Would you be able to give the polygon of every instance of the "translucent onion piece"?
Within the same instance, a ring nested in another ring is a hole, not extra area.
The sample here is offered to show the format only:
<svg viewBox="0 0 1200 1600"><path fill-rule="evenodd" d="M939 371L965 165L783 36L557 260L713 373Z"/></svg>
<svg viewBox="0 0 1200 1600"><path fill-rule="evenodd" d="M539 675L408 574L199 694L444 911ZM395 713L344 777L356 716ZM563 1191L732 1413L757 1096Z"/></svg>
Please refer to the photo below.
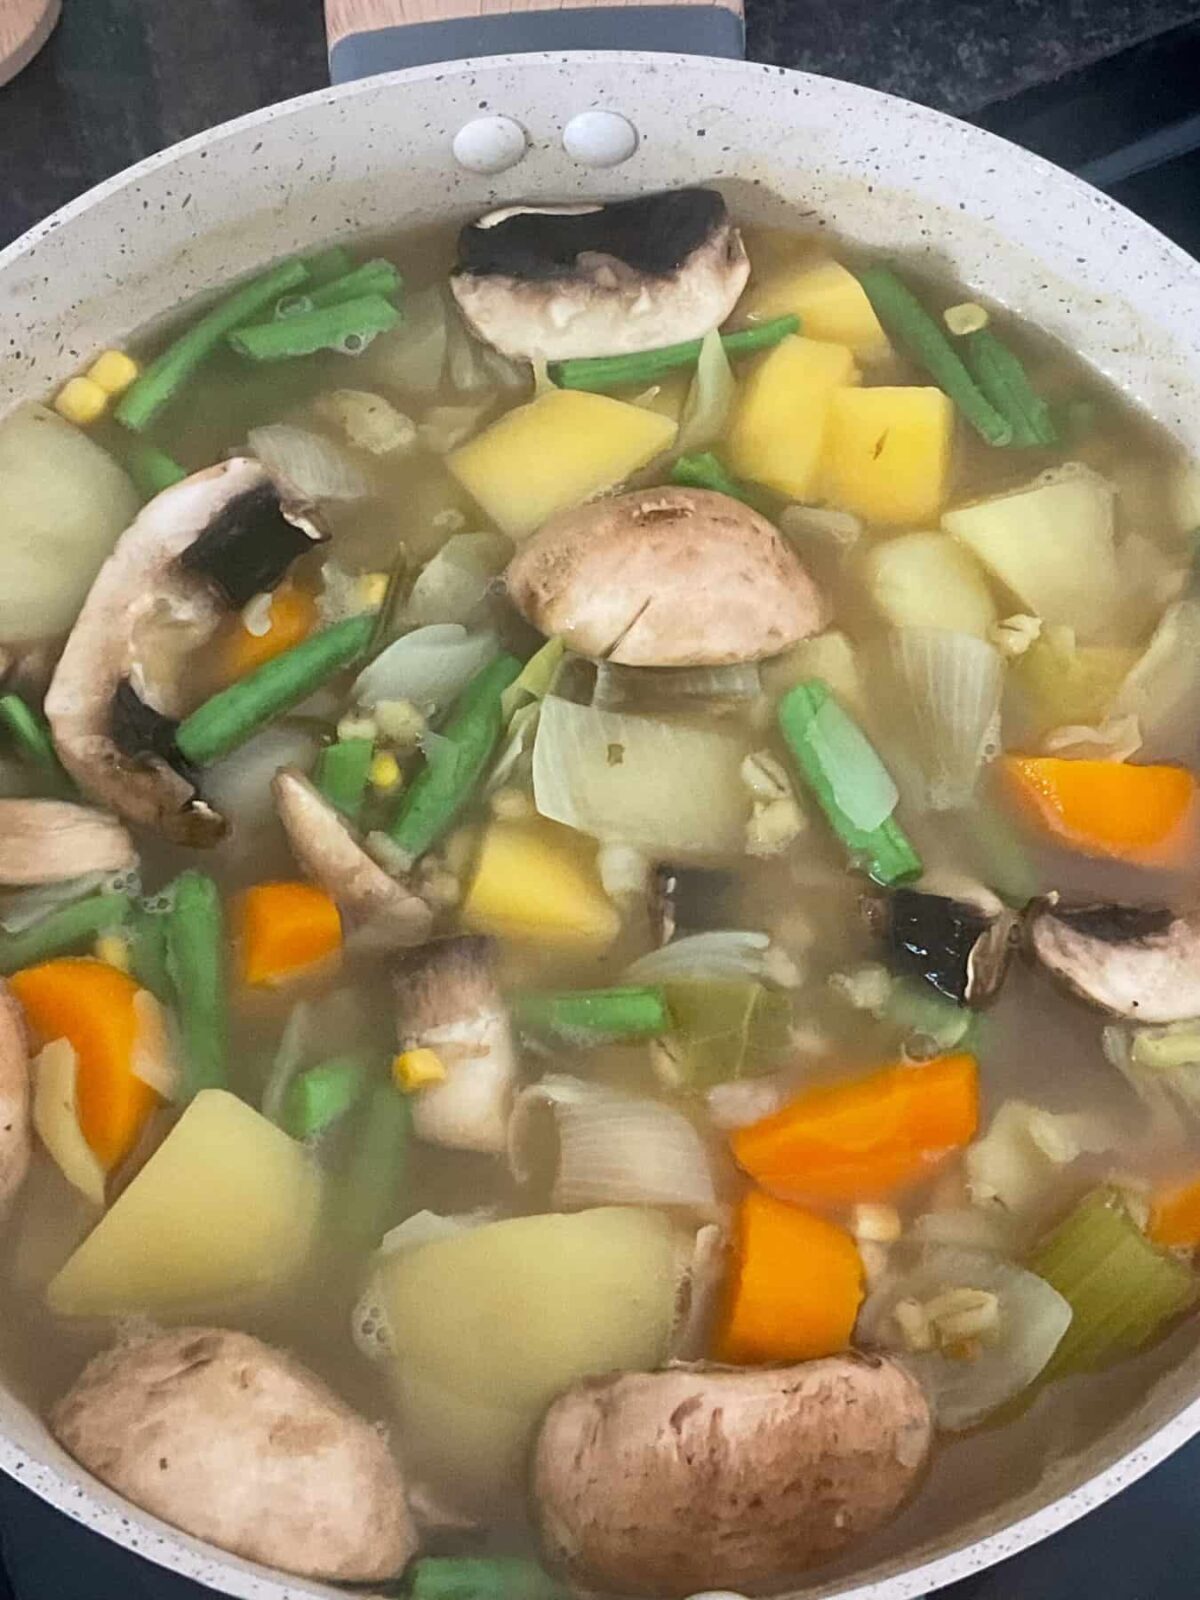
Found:
<svg viewBox="0 0 1200 1600"><path fill-rule="evenodd" d="M595 708L613 711L632 708L652 702L693 702L707 700L753 700L763 691L758 663L742 663L716 667L674 668L645 668L602 662L597 667L592 703Z"/></svg>
<svg viewBox="0 0 1200 1600"><path fill-rule="evenodd" d="M736 393L736 384L728 357L718 331L714 328L704 336L695 372L684 403L673 454L705 450L717 441L725 429Z"/></svg>
<svg viewBox="0 0 1200 1600"><path fill-rule="evenodd" d="M372 343L366 365L379 381L414 395L432 395L441 385L447 355L448 311L444 290L438 285L405 296L403 323L394 331L382 335Z"/></svg>
<svg viewBox="0 0 1200 1600"><path fill-rule="evenodd" d="M525 775L531 756L541 709L540 702L534 702L517 710L512 717L505 740L497 756L492 772L485 785L485 794L491 794L514 778Z"/></svg>
<svg viewBox="0 0 1200 1600"><path fill-rule="evenodd" d="M1144 746L1155 746L1155 753L1169 753L1172 739L1185 730L1190 733L1200 716L1200 678L1195 665L1200 656L1200 600L1182 599L1166 609L1143 654L1124 679L1109 709L1110 719L1133 714L1138 720Z"/></svg>
<svg viewBox="0 0 1200 1600"><path fill-rule="evenodd" d="M249 431L248 447L280 486L303 501L352 501L365 498L373 492L371 480L344 448L320 434L290 424L272 424Z"/></svg>
<svg viewBox="0 0 1200 1600"><path fill-rule="evenodd" d="M503 570L513 551L512 542L499 533L455 533L424 566L415 580L401 613L401 625L411 628L440 623L466 624L483 601L495 577Z"/></svg>
<svg viewBox="0 0 1200 1600"><path fill-rule="evenodd" d="M427 715L447 707L483 666L498 654L499 644L492 633L470 633L460 624L435 624L413 630L394 641L361 672L353 685L352 698L360 706L370 706L381 700L408 700Z"/></svg>
<svg viewBox="0 0 1200 1600"><path fill-rule="evenodd" d="M1134 1028L1114 1023L1102 1029L1101 1042L1105 1057L1118 1069L1150 1113L1154 1137L1166 1143L1180 1143L1195 1132L1195 1121L1200 1115L1200 1022L1190 1020L1160 1027Z"/></svg>
<svg viewBox="0 0 1200 1600"><path fill-rule="evenodd" d="M853 513L832 508L793 504L784 508L779 518L779 526L788 537L797 541L818 543L842 550L848 550L858 542L865 530L863 521Z"/></svg>
<svg viewBox="0 0 1200 1600"><path fill-rule="evenodd" d="M859 1317L857 1338L897 1351L927 1390L940 1428L953 1433L969 1428L1025 1390L1047 1366L1071 1322L1072 1312L1066 1300L1044 1280L988 1252L929 1246L911 1270L891 1275L868 1299ZM998 1296L1000 1320L993 1342L979 1340L968 1353L909 1353L892 1314L898 1300L911 1299L923 1304L955 1287L981 1290Z"/></svg>
<svg viewBox="0 0 1200 1600"><path fill-rule="evenodd" d="M6 893L0 896L0 929L9 934L20 933L37 924L55 910L90 894L108 883L111 875L98 871L74 878Z"/></svg>
<svg viewBox="0 0 1200 1600"><path fill-rule="evenodd" d="M456 405L436 405L427 409L418 425L418 439L422 446L432 453L442 455L447 454L468 438L492 406L492 400L488 398L481 401Z"/></svg>
<svg viewBox="0 0 1200 1600"><path fill-rule="evenodd" d="M993 1117L986 1133L967 1149L963 1164L971 1199L979 1206L996 1206L1016 1222L1036 1220L1052 1202L1072 1198L1071 1179L1065 1170L1084 1154L1105 1152L1119 1147L1119 1131L1097 1113L1054 1113L1020 1099L1003 1102Z"/></svg>
<svg viewBox="0 0 1200 1600"><path fill-rule="evenodd" d="M556 1210L577 1210L596 1205L638 1205L675 1208L711 1217L719 1210L711 1157L695 1127L679 1112L658 1101L632 1097L570 1077L551 1075L520 1093L509 1122L508 1144L510 1168L518 1182L529 1183L538 1169L539 1145L551 1144L551 1206Z"/></svg>
<svg viewBox="0 0 1200 1600"><path fill-rule="evenodd" d="M1004 1255L1013 1255L1020 1243L1018 1231L998 1207L957 1206L923 1213L913 1219L909 1231L912 1239L923 1245L953 1246L973 1250L985 1250Z"/></svg>
<svg viewBox="0 0 1200 1600"><path fill-rule="evenodd" d="M762 980L771 976L770 964L771 942L765 933L741 930L716 930L685 936L638 958L625 970L624 980L638 983L660 983L672 980L707 979L739 979Z"/></svg>
<svg viewBox="0 0 1200 1600"><path fill-rule="evenodd" d="M151 1087L165 1102L174 1103L180 1099L183 1079L180 1053L171 1015L148 990L142 989L133 998L135 1033L130 1065L133 1075Z"/></svg>
<svg viewBox="0 0 1200 1600"><path fill-rule="evenodd" d="M1041 747L1043 753L1074 759L1095 759L1125 762L1142 748L1143 742L1139 719L1134 713L1108 718L1097 726L1069 725L1053 729L1042 738Z"/></svg>
<svg viewBox="0 0 1200 1600"><path fill-rule="evenodd" d="M223 813L234 820L235 827L221 851L227 856L235 855L243 846L258 847L263 830L277 830L278 822L271 787L273 777L283 766L294 766L306 772L315 758L318 740L310 726L283 722L267 727L240 748L205 772L205 796Z"/></svg>
<svg viewBox="0 0 1200 1600"><path fill-rule="evenodd" d="M449 311L447 348L448 352L447 375L452 389L463 394L479 394L497 388L512 390L525 387L529 380L529 370L516 364L473 337L455 310Z"/></svg>
<svg viewBox="0 0 1200 1600"><path fill-rule="evenodd" d="M898 630L890 640L889 657L901 696L899 710L925 785L924 803L932 810L947 810L967 804L973 796L982 765L998 753L1000 704L1003 685L1004 659L993 645L973 635L935 628L915 627Z"/></svg>
<svg viewBox="0 0 1200 1600"><path fill-rule="evenodd" d="M670 1339L669 1356L672 1361L695 1361L703 1359L711 1348L711 1333L726 1269L727 1242L722 1228L711 1222L699 1228L690 1242L684 1236L681 1252L681 1269L676 1291L676 1316Z"/></svg>

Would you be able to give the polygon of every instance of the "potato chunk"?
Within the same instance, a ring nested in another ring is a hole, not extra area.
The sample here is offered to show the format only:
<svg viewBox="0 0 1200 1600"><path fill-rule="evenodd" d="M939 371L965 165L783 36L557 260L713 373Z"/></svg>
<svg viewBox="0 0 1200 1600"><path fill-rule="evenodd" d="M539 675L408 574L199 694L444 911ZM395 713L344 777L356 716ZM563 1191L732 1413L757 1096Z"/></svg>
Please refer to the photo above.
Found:
<svg viewBox="0 0 1200 1600"><path fill-rule="evenodd" d="M922 524L937 518L946 499L954 426L954 405L940 389L929 387L879 387L839 391L831 399L822 464L823 496L833 504L858 514L872 524L887 526Z"/></svg>
<svg viewBox="0 0 1200 1600"><path fill-rule="evenodd" d="M760 277L756 272L738 307L739 320L743 315L762 321L790 314L800 317L802 333L809 338L848 346L858 360L865 363L882 359L889 354L890 344L863 288L851 272L834 259L815 253L805 253L766 268Z"/></svg>
<svg viewBox="0 0 1200 1600"><path fill-rule="evenodd" d="M737 474L797 500L810 499L816 487L831 396L844 386L857 383L859 376L852 352L845 346L791 335L756 360L740 387L727 442L728 465Z"/></svg>

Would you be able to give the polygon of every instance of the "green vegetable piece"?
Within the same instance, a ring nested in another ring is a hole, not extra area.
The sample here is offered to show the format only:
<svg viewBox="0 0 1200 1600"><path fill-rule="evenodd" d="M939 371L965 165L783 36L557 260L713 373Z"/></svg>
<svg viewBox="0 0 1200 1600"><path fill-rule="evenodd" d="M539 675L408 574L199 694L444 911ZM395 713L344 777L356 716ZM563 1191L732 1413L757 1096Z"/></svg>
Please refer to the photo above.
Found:
<svg viewBox="0 0 1200 1600"><path fill-rule="evenodd" d="M677 1088L701 1090L718 1083L770 1071L788 1048L792 1009L785 994L752 980L680 979L664 985L673 1026L671 1034L660 1048L659 1069Z"/></svg>
<svg viewBox="0 0 1200 1600"><path fill-rule="evenodd" d="M330 803L351 821L357 823L360 817L374 751L374 742L369 738L357 737L338 741L324 747L319 754L314 774L314 785Z"/></svg>
<svg viewBox="0 0 1200 1600"><path fill-rule="evenodd" d="M1200 1283L1194 1271L1183 1261L1152 1243L1135 1223L1117 1189L1105 1187L1092 1192L1035 1248L1028 1267L1058 1290L1072 1307L1073 1318L1046 1371L1046 1378L1092 1370L1145 1344L1166 1322L1194 1303Z"/></svg>
<svg viewBox="0 0 1200 1600"><path fill-rule="evenodd" d="M517 711L529 702L540 702L550 692L565 654L565 643L560 637L550 637L525 664L518 678L505 690L501 700L501 715L506 728Z"/></svg>
<svg viewBox="0 0 1200 1600"><path fill-rule="evenodd" d="M166 1004L173 1000L173 988L168 967L167 935L168 917L166 911L150 909L138 902L131 907L130 927L132 972L140 984Z"/></svg>
<svg viewBox="0 0 1200 1600"><path fill-rule="evenodd" d="M503 694L522 672L522 662L510 655L501 655L480 670L460 695L441 734L451 747L440 746L436 759L428 760L401 797L399 808L388 830L393 841L411 862L415 862L444 834L473 792L501 736L503 727L501 705Z"/></svg>
<svg viewBox="0 0 1200 1600"><path fill-rule="evenodd" d="M569 1591L533 1560L519 1557L424 1557L412 1564L403 1587L412 1600L569 1600Z"/></svg>
<svg viewBox="0 0 1200 1600"><path fill-rule="evenodd" d="M74 785L59 760L48 725L43 718L36 712L16 693L0 694L0 723L10 735L20 757L48 777L59 791L72 792Z"/></svg>
<svg viewBox="0 0 1200 1600"><path fill-rule="evenodd" d="M141 440L137 440L129 451L126 464L137 488L145 501L152 499L158 494L186 477L187 471L164 451Z"/></svg>
<svg viewBox="0 0 1200 1600"><path fill-rule="evenodd" d="M286 1086L280 1126L292 1137L302 1141L316 1138L353 1108L365 1091L371 1063L364 1054L346 1054L331 1059L299 1074Z"/></svg>
<svg viewBox="0 0 1200 1600"><path fill-rule="evenodd" d="M345 247L337 245L303 258L302 262L307 272L307 283L313 290L343 277L353 270L353 259Z"/></svg>
<svg viewBox="0 0 1200 1600"><path fill-rule="evenodd" d="M778 703L777 716L782 734L800 774L856 866L862 867L876 881L888 887L917 878L923 869L921 860L894 815L869 831L856 826L846 811L850 784L873 788L882 780L891 781L876 752L821 679L808 679L789 690ZM814 724L820 712L824 723L834 716L859 735L855 742L862 755L859 772L848 774L843 766L834 774L825 769L824 742L814 738Z"/></svg>
<svg viewBox="0 0 1200 1600"><path fill-rule="evenodd" d="M1034 389L1020 359L987 327L966 336L963 342L968 365L986 397L1010 424L1013 431L1012 445L1017 447L1052 446L1059 440L1048 403Z"/></svg>
<svg viewBox="0 0 1200 1600"><path fill-rule="evenodd" d="M1090 398L1076 397L1050 407L1052 424L1067 445L1077 444L1085 440L1096 428L1100 419L1100 406Z"/></svg>
<svg viewBox="0 0 1200 1600"><path fill-rule="evenodd" d="M175 745L185 760L196 766L205 766L239 747L273 719L289 711L366 651L376 628L374 613L352 617L305 639L205 701L178 726Z"/></svg>
<svg viewBox="0 0 1200 1600"><path fill-rule="evenodd" d="M174 881L172 905L167 915L167 969L177 1000L177 1012L183 1044L184 1066L182 1099L185 1104L201 1089L225 1086L227 1075L228 1031L226 978L224 969L225 929L219 890L212 879L199 871L187 870Z"/></svg>
<svg viewBox="0 0 1200 1600"><path fill-rule="evenodd" d="M531 992L513 998L511 1015L520 1031L541 1039L578 1047L642 1040L660 1036L673 1026L664 989L656 986L631 986L611 989L549 993Z"/></svg>
<svg viewBox="0 0 1200 1600"><path fill-rule="evenodd" d="M6 975L37 963L71 953L88 944L98 935L127 922L132 911L128 896L115 893L103 893L69 904L51 913L32 926L17 933L0 933L0 974Z"/></svg>
<svg viewBox="0 0 1200 1600"><path fill-rule="evenodd" d="M679 485L715 491L748 504L755 504L754 499L749 490L737 481L728 471L712 451L680 455L672 465L671 481Z"/></svg>
<svg viewBox="0 0 1200 1600"><path fill-rule="evenodd" d="M114 412L116 420L131 431L143 432L229 332L286 293L306 282L309 274L302 262L293 260L281 264L241 287L220 302L151 362L123 395Z"/></svg>
<svg viewBox="0 0 1200 1600"><path fill-rule="evenodd" d="M327 349L358 355L378 333L390 330L401 320L399 311L380 294L368 294L338 304L318 307L269 322L237 327L226 334L227 342L238 354L255 361L270 362L306 356Z"/></svg>
<svg viewBox="0 0 1200 1600"><path fill-rule="evenodd" d="M385 1232L399 1220L405 1209L405 1181L408 1169L412 1122L411 1103L389 1080L376 1085L362 1104L354 1132L357 1136L350 1165L339 1191L334 1229L343 1248L360 1252L376 1247Z"/></svg>
<svg viewBox="0 0 1200 1600"><path fill-rule="evenodd" d="M378 294L387 297L395 296L402 288L402 278L396 267L389 261L378 259L368 262L321 286L309 291L306 297L314 309L340 304L368 295Z"/></svg>
<svg viewBox="0 0 1200 1600"><path fill-rule="evenodd" d="M878 263L859 272L859 280L887 334L918 364L925 369L981 436L992 446L1007 446L1013 442L1013 429L1009 420L998 411L972 377L945 333L891 268Z"/></svg>
<svg viewBox="0 0 1200 1600"><path fill-rule="evenodd" d="M931 1042L938 1054L960 1046L977 1048L982 1021L979 1013L936 992L926 985L915 981L899 980L892 984L883 1012L887 1021L902 1029L909 1038L916 1036Z"/></svg>
<svg viewBox="0 0 1200 1600"><path fill-rule="evenodd" d="M672 371L695 366L700 356L703 340L695 339L653 350L620 356L570 359L551 364L548 373L555 384L563 388L604 392L630 385L650 383ZM770 348L800 330L800 319L793 315L785 315L734 333L722 335L721 342L727 355L734 358Z"/></svg>

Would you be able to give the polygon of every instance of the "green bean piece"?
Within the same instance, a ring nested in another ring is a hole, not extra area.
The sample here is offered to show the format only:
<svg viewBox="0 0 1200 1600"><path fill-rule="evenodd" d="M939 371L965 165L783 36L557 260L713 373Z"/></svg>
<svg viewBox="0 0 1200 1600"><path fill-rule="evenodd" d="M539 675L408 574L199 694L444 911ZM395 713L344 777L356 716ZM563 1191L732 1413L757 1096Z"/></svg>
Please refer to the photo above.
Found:
<svg viewBox="0 0 1200 1600"><path fill-rule="evenodd" d="M328 801L352 822L357 823L360 819L370 768L374 753L374 743L370 738L356 738L337 741L324 747L319 754L314 774L315 786Z"/></svg>
<svg viewBox="0 0 1200 1600"><path fill-rule="evenodd" d="M309 273L301 261L286 261L242 286L211 309L149 364L124 394L114 412L116 420L131 431L142 433L177 393L179 389L231 331L284 294L306 282Z"/></svg>
<svg viewBox="0 0 1200 1600"><path fill-rule="evenodd" d="M1012 445L1017 447L1052 446L1059 441L1048 403L1035 391L1022 363L1015 353L987 327L967 335L962 342L970 369L987 398L1008 421L1013 429Z"/></svg>
<svg viewBox="0 0 1200 1600"><path fill-rule="evenodd" d="M165 452L139 439L128 454L127 461L128 470L143 500L148 501L187 476L187 471Z"/></svg>
<svg viewBox="0 0 1200 1600"><path fill-rule="evenodd" d="M563 388L605 392L626 386L650 383L673 371L695 366L701 353L702 339L694 339L653 350L620 356L570 359L550 364L549 374L553 382ZM794 315L787 315L720 337L727 356L735 358L770 348L800 330L800 319Z"/></svg>
<svg viewBox="0 0 1200 1600"><path fill-rule="evenodd" d="M96 936L126 923L131 915L131 906L128 896L116 893L101 893L64 906L19 933L0 933L0 974L6 975L37 963L77 951L94 940Z"/></svg>
<svg viewBox="0 0 1200 1600"><path fill-rule="evenodd" d="M375 335L395 327L401 320L401 313L380 294L367 294L351 300L280 318L275 321L241 326L227 332L227 343L240 355L259 362L270 362L307 356L321 350L338 350L351 354L359 354Z"/></svg>
<svg viewBox="0 0 1200 1600"><path fill-rule="evenodd" d="M362 265L316 289L312 289L306 297L314 309L343 303L368 295L378 294L389 298L398 294L402 288L402 278L397 268L389 261L377 258Z"/></svg>
<svg viewBox="0 0 1200 1600"><path fill-rule="evenodd" d="M405 1183L408 1170L412 1123L411 1101L388 1080L377 1084L361 1105L354 1130L357 1136L349 1168L338 1193L334 1223L340 1246L360 1252L376 1247L386 1230L400 1220L406 1202Z"/></svg>
<svg viewBox="0 0 1200 1600"><path fill-rule="evenodd" d="M671 480L675 484L715 491L748 504L754 504L751 493L731 475L712 451L680 455L672 465Z"/></svg>
<svg viewBox="0 0 1200 1600"><path fill-rule="evenodd" d="M195 766L206 766L240 746L274 718L290 710L366 651L374 631L375 617L372 613L351 617L304 640L205 701L180 724L176 736L176 747L185 760Z"/></svg>
<svg viewBox="0 0 1200 1600"><path fill-rule="evenodd" d="M224 968L225 930L220 895L214 880L199 871L186 870L175 881L171 908L167 915L167 968L175 994L184 1053L183 1098L185 1103L202 1089L224 1086L227 1076L228 1030L226 974Z"/></svg>
<svg viewBox="0 0 1200 1600"><path fill-rule="evenodd" d="M780 699L777 709L778 722L786 744L801 775L833 829L850 854L855 864L864 868L874 880L888 887L919 877L923 863L893 814L869 831L856 826L845 808L847 785L860 783L865 788L888 776L879 757L821 679L809 679L793 687ZM857 736L853 741L860 753L860 770L856 773L828 771L823 746L814 727L819 714L834 718Z"/></svg>
<svg viewBox="0 0 1200 1600"><path fill-rule="evenodd" d="M993 446L1008 446L1014 441L1011 422L997 410L973 378L942 329L890 267L878 263L859 272L859 280L885 330L916 363L923 367L984 439Z"/></svg>
<svg viewBox="0 0 1200 1600"><path fill-rule="evenodd" d="M168 966L167 934L169 917L165 911L154 911L139 903L132 906L129 931L131 940L131 963L133 974L141 985L165 1003L170 1002L174 994Z"/></svg>
<svg viewBox="0 0 1200 1600"><path fill-rule="evenodd" d="M404 1581L404 1591L414 1600L568 1600L569 1591L532 1559L516 1557L423 1557L411 1565Z"/></svg>
<svg viewBox="0 0 1200 1600"><path fill-rule="evenodd" d="M17 693L0 694L0 723L10 735L20 757L36 768L54 783L55 787L64 792L72 792L74 785L59 760L48 725Z"/></svg>
<svg viewBox="0 0 1200 1600"><path fill-rule="evenodd" d="M657 986L631 986L600 990L544 993L532 992L516 996L511 1003L512 1016L519 1030L540 1039L577 1047L643 1040L661 1036L673 1027L665 990Z"/></svg>
<svg viewBox="0 0 1200 1600"><path fill-rule="evenodd" d="M307 284L312 288L318 288L348 274L353 268L353 261L347 249L339 244L301 259L307 273Z"/></svg>
<svg viewBox="0 0 1200 1600"><path fill-rule="evenodd" d="M439 746L439 754L427 761L403 795L398 810L388 830L393 841L412 863L425 853L449 827L474 790L504 729L501 705L504 691L521 674L523 664L512 655L502 655L482 669L461 693L441 734L450 747Z"/></svg>
<svg viewBox="0 0 1200 1600"><path fill-rule="evenodd" d="M316 1138L351 1110L365 1090L371 1063L363 1053L340 1055L302 1072L291 1080L285 1091L280 1126L293 1138L302 1141Z"/></svg>

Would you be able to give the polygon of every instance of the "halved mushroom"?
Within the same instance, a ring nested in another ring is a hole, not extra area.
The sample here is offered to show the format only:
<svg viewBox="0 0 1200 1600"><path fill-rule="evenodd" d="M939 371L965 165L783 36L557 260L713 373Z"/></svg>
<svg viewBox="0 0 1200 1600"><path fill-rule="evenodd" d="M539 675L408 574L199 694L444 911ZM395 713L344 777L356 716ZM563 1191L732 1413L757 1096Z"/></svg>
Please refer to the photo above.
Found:
<svg viewBox="0 0 1200 1600"><path fill-rule="evenodd" d="M293 768L281 768L271 783L277 810L295 860L303 872L335 899L352 935L377 947L400 947L422 943L429 935L434 917L430 906L407 886L386 872L364 849L348 825L305 776Z"/></svg>
<svg viewBox="0 0 1200 1600"><path fill-rule="evenodd" d="M698 1365L585 1380L555 1400L547 1413L535 1447L532 1478L533 1512L546 1556L575 1586L627 1595L674 1596L705 1590L772 1585L831 1556L875 1529L898 1509L917 1479L929 1452L932 1428L928 1404L918 1383L897 1363L847 1355L781 1368L733 1369Z"/></svg>
<svg viewBox="0 0 1200 1600"><path fill-rule="evenodd" d="M29 1165L32 1144L30 1062L22 1010L0 980L0 1217L4 1214L24 1179Z"/></svg>
<svg viewBox="0 0 1200 1600"><path fill-rule="evenodd" d="M1035 913L1028 925L1029 945L1038 960L1074 993L1110 1014L1149 1023L1170 1023L1200 1016L1200 915L1180 915L1168 908L1107 904L1065 906L1049 903Z"/></svg>
<svg viewBox="0 0 1200 1600"><path fill-rule="evenodd" d="M413 1130L425 1142L456 1148L501 1154L506 1150L508 1123L517 1076L517 1064L508 1019L494 976L495 944L484 936L463 936L432 941L402 956L392 967L400 1051L426 1047L436 1054L446 1070L445 1080L420 1090L413 1098Z"/></svg>
<svg viewBox="0 0 1200 1600"><path fill-rule="evenodd" d="M569 649L586 656L639 667L709 666L756 660L777 654L823 628L828 610L816 586L787 541L752 508L717 492L676 487L653 487L594 502L553 518L523 545L507 569L508 593L518 609L542 634L561 636Z"/></svg>
<svg viewBox="0 0 1200 1600"><path fill-rule="evenodd" d="M71 879L91 873L119 872L136 866L138 858L132 839L120 822L102 812L85 806L47 799L0 799L0 884L7 886L39 885Z"/></svg>
<svg viewBox="0 0 1200 1600"><path fill-rule="evenodd" d="M216 843L226 831L226 820L204 801L173 747L176 722L189 702L188 666L191 652L209 639L223 616L279 582L293 560L325 538L303 510L287 507L261 464L247 458L235 458L196 474L154 497L125 532L98 574L65 647L46 696L45 709L61 760L83 790L128 820L157 829L174 843L203 847Z"/></svg>
<svg viewBox="0 0 1200 1600"><path fill-rule="evenodd" d="M1017 924L1016 915L988 888L967 878L930 875L913 888L900 888L886 894L864 896L863 909L869 925L885 944L889 965L900 974L921 979L953 1001L975 1007L984 1005L998 993L1010 962Z"/></svg>
<svg viewBox="0 0 1200 1600"><path fill-rule="evenodd" d="M188 1327L127 1341L94 1357L51 1413L51 1429L66 1451L106 1484L146 1511L239 1556L303 1576L351 1582L390 1580L415 1553L417 1541L399 1469L381 1433L293 1358L242 1332Z"/></svg>
<svg viewBox="0 0 1200 1600"><path fill-rule="evenodd" d="M652 869L648 887L647 908L652 933L657 945L666 945L676 937L696 932L730 927L736 924L736 902L737 880L733 873L718 869L660 863Z"/></svg>
<svg viewBox="0 0 1200 1600"><path fill-rule="evenodd" d="M701 337L731 314L751 271L739 232L731 223L723 197L713 189L691 188L607 203L536 207L511 206L488 214L462 229L452 289L461 311L475 333L505 355L520 359L549 360L633 353Z"/></svg>

